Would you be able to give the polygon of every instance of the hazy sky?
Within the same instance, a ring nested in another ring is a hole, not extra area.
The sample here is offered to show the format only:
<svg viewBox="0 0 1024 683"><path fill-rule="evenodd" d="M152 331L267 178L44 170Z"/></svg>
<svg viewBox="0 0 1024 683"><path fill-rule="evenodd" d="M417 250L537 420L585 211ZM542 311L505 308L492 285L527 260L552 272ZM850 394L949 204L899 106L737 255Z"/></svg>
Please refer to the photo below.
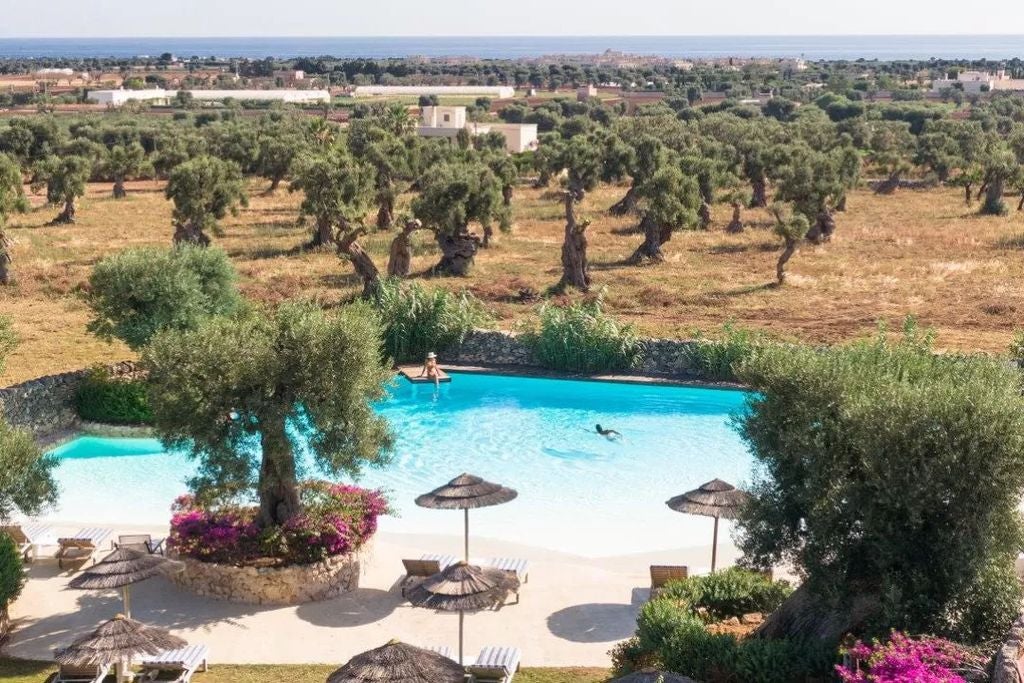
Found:
<svg viewBox="0 0 1024 683"><path fill-rule="evenodd" d="M982 3L965 3L960 0L862 0L840 3L823 0L729 0L725 2L682 0L432 0L43 0L0 0L0 37L215 36L586 35L618 35L899 34L1024 33L1024 0L992 0Z"/></svg>

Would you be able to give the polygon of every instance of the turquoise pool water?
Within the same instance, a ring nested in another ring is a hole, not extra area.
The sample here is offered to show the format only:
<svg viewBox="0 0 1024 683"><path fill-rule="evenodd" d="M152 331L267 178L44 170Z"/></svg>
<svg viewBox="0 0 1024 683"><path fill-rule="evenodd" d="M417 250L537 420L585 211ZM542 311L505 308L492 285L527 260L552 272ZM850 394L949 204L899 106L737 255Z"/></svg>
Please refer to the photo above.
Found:
<svg viewBox="0 0 1024 683"><path fill-rule="evenodd" d="M417 508L413 499L465 470L518 489L520 498L506 505L472 512L472 534L590 556L612 555L708 544L711 521L670 512L663 501L716 477L738 484L748 480L752 459L729 424L730 415L744 407L742 392L667 386L558 380L458 373L442 390L400 382L379 409L392 423L397 439L393 465L383 470L366 470L359 483L387 490L400 515L383 520L381 529L403 533L461 533L461 514ZM182 491L193 464L182 454L164 451L156 440L82 437L55 450L62 461L57 473L62 487L61 501L51 518L98 523L166 524L170 502ZM595 423L621 431L623 439L611 442L593 432Z"/></svg>

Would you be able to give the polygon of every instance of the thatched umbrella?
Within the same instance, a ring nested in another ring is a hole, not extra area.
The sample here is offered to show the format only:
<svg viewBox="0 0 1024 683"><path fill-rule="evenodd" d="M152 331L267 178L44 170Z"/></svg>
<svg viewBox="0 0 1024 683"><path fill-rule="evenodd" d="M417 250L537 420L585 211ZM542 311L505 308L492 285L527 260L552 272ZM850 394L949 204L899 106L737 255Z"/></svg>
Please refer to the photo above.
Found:
<svg viewBox="0 0 1024 683"><path fill-rule="evenodd" d="M719 523L720 518L735 519L743 506L751 498L748 494L721 480L715 479L704 484L697 489L672 498L665 503L674 511L690 514L714 517L714 526L711 571L715 572L717 557L717 543Z"/></svg>
<svg viewBox="0 0 1024 683"><path fill-rule="evenodd" d="M407 598L414 606L459 613L459 663L463 663L464 612L494 608L503 603L508 594L518 589L520 584L514 573L494 568L473 566L463 561L448 566L439 573L429 577L407 592Z"/></svg>
<svg viewBox="0 0 1024 683"><path fill-rule="evenodd" d="M132 659L137 656L155 656L165 651L185 647L187 642L162 629L149 626L121 615L99 625L92 633L77 639L68 647L56 652L55 658L58 663L70 665L97 665L101 666L114 664L118 666L117 681L124 679L130 668Z"/></svg>
<svg viewBox="0 0 1024 683"><path fill-rule="evenodd" d="M159 574L181 569L181 564L156 555L151 555L131 548L119 548L108 555L102 560L72 579L69 584L72 588L86 590L105 590L121 588L125 615L130 618L130 586Z"/></svg>
<svg viewBox="0 0 1024 683"><path fill-rule="evenodd" d="M415 501L418 506L435 509L460 509L464 511L464 560L469 561L469 510L502 504L515 499L518 495L517 491L494 483L488 482L477 476L463 473L448 483L428 493L417 497Z"/></svg>
<svg viewBox="0 0 1024 683"><path fill-rule="evenodd" d="M357 655L344 665L328 676L325 683L463 683L465 676L465 670L461 665L438 653L392 640L388 644Z"/></svg>
<svg viewBox="0 0 1024 683"><path fill-rule="evenodd" d="M683 676L676 674L654 670L646 669L614 680L612 683L694 683L692 680Z"/></svg>

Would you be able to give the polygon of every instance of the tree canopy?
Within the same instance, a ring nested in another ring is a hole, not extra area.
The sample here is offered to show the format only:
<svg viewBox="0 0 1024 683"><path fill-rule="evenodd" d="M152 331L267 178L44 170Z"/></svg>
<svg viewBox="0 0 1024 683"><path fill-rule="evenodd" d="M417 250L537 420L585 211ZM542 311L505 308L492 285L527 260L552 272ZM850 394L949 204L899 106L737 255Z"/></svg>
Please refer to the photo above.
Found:
<svg viewBox="0 0 1024 683"><path fill-rule="evenodd" d="M150 372L150 398L157 432L166 447L184 450L199 462L198 474L191 481L192 490L205 499L258 498L261 523L266 526L280 525L301 512L298 490L298 479L315 470L332 477L357 474L364 466L386 463L393 441L386 420L374 412L372 403L383 398L392 373L382 360L380 327L375 314L367 306L350 306L330 314L310 305L285 304L273 312L257 311L239 318L210 317L193 330L167 330L156 336L144 351L144 363Z"/></svg>
<svg viewBox="0 0 1024 683"><path fill-rule="evenodd" d="M164 195L175 204L172 215L175 226L174 242L185 242L205 246L211 243L206 231L219 231L218 221L230 214L236 214L240 206L247 206L248 200L240 167L234 162L210 156L200 156L177 165L171 172Z"/></svg>

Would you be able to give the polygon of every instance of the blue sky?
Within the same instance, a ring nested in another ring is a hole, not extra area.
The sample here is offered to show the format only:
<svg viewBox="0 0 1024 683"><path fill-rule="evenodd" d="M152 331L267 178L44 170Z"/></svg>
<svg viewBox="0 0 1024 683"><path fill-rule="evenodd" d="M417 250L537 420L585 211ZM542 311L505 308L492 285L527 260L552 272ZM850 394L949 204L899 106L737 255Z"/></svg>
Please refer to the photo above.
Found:
<svg viewBox="0 0 1024 683"><path fill-rule="evenodd" d="M993 0L983 3L965 3L960 0L861 0L839 4L823 0L731 0L724 2L685 0L453 0L287 0L44 0L37 2L2 0L0 4L0 37L217 36L542 35L649 35L926 34L1024 33L1024 3L1020 0Z"/></svg>

